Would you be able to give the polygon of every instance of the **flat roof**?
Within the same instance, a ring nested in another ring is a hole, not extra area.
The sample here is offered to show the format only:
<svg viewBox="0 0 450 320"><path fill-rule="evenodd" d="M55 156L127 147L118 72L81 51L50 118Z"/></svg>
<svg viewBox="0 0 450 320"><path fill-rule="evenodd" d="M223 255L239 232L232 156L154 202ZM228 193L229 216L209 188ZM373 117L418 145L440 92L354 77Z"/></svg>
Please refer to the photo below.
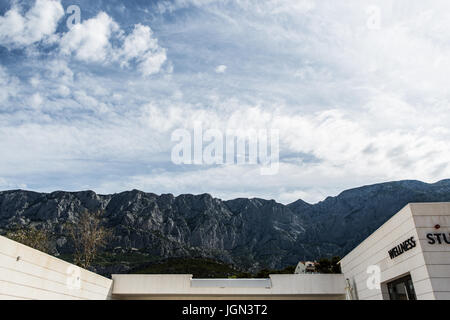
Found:
<svg viewBox="0 0 450 320"><path fill-rule="evenodd" d="M191 287L210 287L233 288L271 288L271 282L270 278L263 278L245 279L241 279L216 278L212 279L191 279Z"/></svg>
<svg viewBox="0 0 450 320"><path fill-rule="evenodd" d="M193 279L191 274L112 274L113 284L112 294L118 296L135 295L148 296L167 295L184 295L188 296L213 295L219 296L234 295L257 295L266 296L275 295L279 296L286 295L345 295L345 280L343 274L271 274L269 278L251 279Z"/></svg>

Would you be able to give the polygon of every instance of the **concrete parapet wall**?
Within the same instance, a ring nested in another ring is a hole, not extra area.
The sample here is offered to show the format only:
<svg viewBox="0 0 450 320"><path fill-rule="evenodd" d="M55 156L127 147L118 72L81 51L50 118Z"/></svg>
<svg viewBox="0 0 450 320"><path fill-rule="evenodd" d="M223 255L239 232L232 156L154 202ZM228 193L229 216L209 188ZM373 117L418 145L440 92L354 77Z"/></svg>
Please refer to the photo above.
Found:
<svg viewBox="0 0 450 320"><path fill-rule="evenodd" d="M0 299L38 299L42 300L67 299L77 299L100 300L108 299L111 294L112 280L106 278L57 258L21 244L4 237L0 236Z"/></svg>

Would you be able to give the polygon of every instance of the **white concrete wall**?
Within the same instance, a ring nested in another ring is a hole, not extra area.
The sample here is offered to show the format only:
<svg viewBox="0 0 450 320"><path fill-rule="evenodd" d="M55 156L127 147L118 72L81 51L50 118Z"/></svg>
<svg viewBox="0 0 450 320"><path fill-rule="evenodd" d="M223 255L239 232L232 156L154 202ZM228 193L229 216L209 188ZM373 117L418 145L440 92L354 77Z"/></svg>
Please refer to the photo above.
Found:
<svg viewBox="0 0 450 320"><path fill-rule="evenodd" d="M445 233L450 241L450 203L438 203L431 205L423 203L413 203L411 207L415 224L422 249L428 275L428 279L424 279L421 283L417 283L420 287L424 287L424 298L450 300L450 244L444 243L440 243L430 244L426 236L427 233ZM436 224L440 225L439 229L434 228Z"/></svg>
<svg viewBox="0 0 450 320"><path fill-rule="evenodd" d="M112 284L112 280L106 278L86 270L77 267L69 263L1 236L0 237L0 299L43 299L47 300L60 299L106 299L110 296Z"/></svg>
<svg viewBox="0 0 450 320"><path fill-rule="evenodd" d="M276 298L317 299L315 298L345 299L345 282L342 274L298 274L270 275L270 287L265 287L245 286L245 280L236 280L243 282L238 286L234 284L218 286L212 284L210 287L193 285L192 275L162 275L112 275L114 283L113 288L113 298L118 299L128 298L151 299L162 298L160 297L177 299L190 298L227 298L236 299L243 298L247 299L256 298L265 299ZM230 278L230 282L236 281Z"/></svg>
<svg viewBox="0 0 450 320"><path fill-rule="evenodd" d="M450 213L450 203L422 203L407 205L384 224L341 260L341 267L345 277L349 279L357 299L388 299L387 282L410 273L415 289L417 299L448 299L450 287L450 256L449 245L443 245L430 247L427 243L426 232L433 229L434 224L438 223L442 226L439 232L448 232ZM417 246L392 259L389 256L388 251L410 237L414 237ZM367 281L372 274L368 273L368 266L379 266L381 273L381 285L380 289L369 288Z"/></svg>

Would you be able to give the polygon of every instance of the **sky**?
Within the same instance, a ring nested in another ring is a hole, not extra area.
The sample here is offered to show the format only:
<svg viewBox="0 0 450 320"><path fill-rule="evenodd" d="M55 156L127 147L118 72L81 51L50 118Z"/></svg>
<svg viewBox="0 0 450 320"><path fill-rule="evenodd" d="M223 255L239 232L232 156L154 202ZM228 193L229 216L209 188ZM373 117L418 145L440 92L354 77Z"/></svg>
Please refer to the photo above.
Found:
<svg viewBox="0 0 450 320"><path fill-rule="evenodd" d="M172 1L116 0L101 1L49 0L0 0L0 190L25 189L43 192L89 190L104 194L134 189L160 194L207 193L219 198L256 197L287 203L300 199L314 203L352 187L394 180L415 179L431 183L450 177L450 90L448 85L450 70L450 2L409 0L388 1L274 0L176 0ZM276 174L262 176L259 164L175 164L170 155L176 144L171 135L177 129L192 131L197 122L205 129L276 130L279 134L279 168Z"/></svg>

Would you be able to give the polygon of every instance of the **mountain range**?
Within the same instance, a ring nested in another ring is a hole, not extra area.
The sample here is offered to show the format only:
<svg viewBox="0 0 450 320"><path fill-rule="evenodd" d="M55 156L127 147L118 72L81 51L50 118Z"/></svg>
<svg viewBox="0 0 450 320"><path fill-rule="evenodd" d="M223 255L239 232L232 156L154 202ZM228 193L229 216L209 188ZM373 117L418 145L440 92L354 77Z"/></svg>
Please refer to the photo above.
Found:
<svg viewBox="0 0 450 320"><path fill-rule="evenodd" d="M77 216L85 210L93 211L104 210L104 224L113 230L113 235L103 253L105 261L97 266L102 273L129 272L141 264L168 258L210 258L233 266L241 270L254 272L263 268L283 268L289 265L295 265L298 261L345 255L404 206L411 202L431 202L450 201L450 179L431 184L412 180L406 180L370 185L347 190L334 197L329 197L313 205L301 200L285 205L272 200L240 198L226 201L215 198L208 194L159 195L135 190L102 196L92 191L42 193L20 190L0 191L0 233L4 234L15 225L30 225L49 230L54 236L54 254L64 257L72 253L73 249L65 234L64 225L66 221L76 221Z"/></svg>

